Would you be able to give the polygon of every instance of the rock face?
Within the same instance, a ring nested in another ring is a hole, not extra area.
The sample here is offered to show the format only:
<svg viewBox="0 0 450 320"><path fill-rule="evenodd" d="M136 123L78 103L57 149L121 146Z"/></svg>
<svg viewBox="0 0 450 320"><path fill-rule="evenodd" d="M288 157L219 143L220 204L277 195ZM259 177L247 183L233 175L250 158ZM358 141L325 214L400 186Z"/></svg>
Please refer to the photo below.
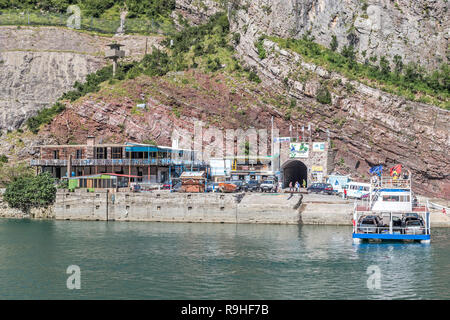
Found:
<svg viewBox="0 0 450 320"><path fill-rule="evenodd" d="M242 55L249 65L256 66L265 82L286 88L287 94L296 99L306 108L305 117L298 119L301 124L308 122L319 136L326 138L325 132L328 132L336 147L335 163L342 163L336 167L339 171L361 176L367 175L369 167L379 164L391 166L399 162L413 171L415 183L415 189L423 193L450 199L450 116L450 112L436 107L407 100L347 79L338 74L329 72L317 66L306 62L297 54L280 49L275 43L265 40L264 45L268 54L266 59L260 60L255 49L245 48L240 50ZM332 100L330 105L318 103L315 98L324 80L333 83ZM295 76L306 72L307 77Z"/></svg>
<svg viewBox="0 0 450 320"><path fill-rule="evenodd" d="M177 19L178 14L180 14L191 23L196 25L204 23L209 17L218 12L224 10L225 6L219 1L209 0L176 0L176 10L172 13L172 18Z"/></svg>
<svg viewBox="0 0 450 320"><path fill-rule="evenodd" d="M448 2L443 0L419 0L415 1L405 0L366 0L262 0L256 1L241 2L240 6L235 6L236 11L232 20L233 30L241 33L241 38L251 38L252 43L262 34L277 36L285 38L299 38L308 31L315 37L315 41L328 47L334 34L341 48L345 45L353 44L359 54L359 58L363 61L363 52L367 58L374 56L386 56L390 62L395 54L402 57L403 62L415 61L426 67L436 68L440 63L448 61L447 50L449 32L448 11Z"/></svg>
<svg viewBox="0 0 450 320"><path fill-rule="evenodd" d="M75 81L84 81L87 74L94 72L109 62L104 59L104 52L107 44L116 41L125 45L124 50L128 58L138 58L145 53L146 37L125 35L116 37L102 37L63 28L49 27L18 28L14 27L0 27L0 131L11 130L19 128L27 118L35 114L38 110L52 105L61 94L71 89ZM159 37L149 37L147 47L158 42Z"/></svg>

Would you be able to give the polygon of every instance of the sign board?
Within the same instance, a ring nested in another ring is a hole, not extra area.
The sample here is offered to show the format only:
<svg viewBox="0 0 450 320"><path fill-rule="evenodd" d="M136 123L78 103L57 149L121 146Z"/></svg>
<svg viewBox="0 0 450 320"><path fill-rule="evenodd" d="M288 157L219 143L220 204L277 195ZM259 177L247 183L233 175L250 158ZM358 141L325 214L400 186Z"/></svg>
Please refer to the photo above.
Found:
<svg viewBox="0 0 450 320"><path fill-rule="evenodd" d="M324 152L325 150L325 142L314 142L313 145L313 152Z"/></svg>
<svg viewBox="0 0 450 320"><path fill-rule="evenodd" d="M311 169L312 172L320 173L323 172L323 166L312 166Z"/></svg>
<svg viewBox="0 0 450 320"><path fill-rule="evenodd" d="M291 143L290 146L290 150L289 157L292 158L308 158L309 154L309 144L303 143Z"/></svg>
<svg viewBox="0 0 450 320"><path fill-rule="evenodd" d="M291 138L289 137L274 137L274 141L275 143L278 142L290 142L291 140Z"/></svg>

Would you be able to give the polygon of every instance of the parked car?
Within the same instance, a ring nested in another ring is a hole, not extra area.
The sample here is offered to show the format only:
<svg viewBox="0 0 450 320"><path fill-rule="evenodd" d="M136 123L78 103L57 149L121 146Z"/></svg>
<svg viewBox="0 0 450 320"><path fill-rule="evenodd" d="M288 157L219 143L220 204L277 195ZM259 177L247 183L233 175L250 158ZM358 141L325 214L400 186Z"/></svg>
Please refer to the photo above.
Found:
<svg viewBox="0 0 450 320"><path fill-rule="evenodd" d="M333 188L331 184L323 183L314 183L307 188L308 193L321 193L325 194L326 193L330 195L334 193Z"/></svg>
<svg viewBox="0 0 450 320"><path fill-rule="evenodd" d="M412 214L405 216L402 220L402 225L404 234L424 234L424 223L423 219L416 214Z"/></svg>
<svg viewBox="0 0 450 320"><path fill-rule="evenodd" d="M219 192L229 193L236 192L237 188L238 187L234 184L230 183L219 183Z"/></svg>
<svg viewBox="0 0 450 320"><path fill-rule="evenodd" d="M255 180L250 180L245 183L245 191L248 192L256 192L260 190L260 185L259 181Z"/></svg>
<svg viewBox="0 0 450 320"><path fill-rule="evenodd" d="M245 189L245 182L242 180L231 180L230 183L236 185L236 191L244 191Z"/></svg>
<svg viewBox="0 0 450 320"><path fill-rule="evenodd" d="M262 182L260 186L260 190L263 192L275 192L277 187L277 185L276 181L272 180L266 180Z"/></svg>
<svg viewBox="0 0 450 320"><path fill-rule="evenodd" d="M168 183L166 183L162 185L161 189L164 190L169 190L171 187L172 186Z"/></svg>
<svg viewBox="0 0 450 320"><path fill-rule="evenodd" d="M396 233L401 233L402 229L402 219L394 216L392 219L393 223L393 232Z"/></svg>
<svg viewBox="0 0 450 320"><path fill-rule="evenodd" d="M182 184L181 181L179 181L175 183L172 187L171 192L179 192L181 188Z"/></svg>
<svg viewBox="0 0 450 320"><path fill-rule="evenodd" d="M381 218L377 216L364 216L360 218L358 225L358 232L361 233L379 233L379 228L383 226Z"/></svg>

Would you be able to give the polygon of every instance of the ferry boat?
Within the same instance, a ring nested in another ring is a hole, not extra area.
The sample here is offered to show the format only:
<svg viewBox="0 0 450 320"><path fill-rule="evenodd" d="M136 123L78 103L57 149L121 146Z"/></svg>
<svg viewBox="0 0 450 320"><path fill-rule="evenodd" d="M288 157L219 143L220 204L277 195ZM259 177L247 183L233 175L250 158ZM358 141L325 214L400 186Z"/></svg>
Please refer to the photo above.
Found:
<svg viewBox="0 0 450 320"><path fill-rule="evenodd" d="M359 243L363 241L375 240L378 241L387 240L392 241L397 240L402 241L406 240L419 241L422 243L430 243L431 239L430 226L430 215L427 204L419 204L416 199L411 189L411 185L412 177L409 171L405 178L393 178L390 176L374 176L371 180L369 193L365 198L355 201L353 216L353 243Z"/></svg>

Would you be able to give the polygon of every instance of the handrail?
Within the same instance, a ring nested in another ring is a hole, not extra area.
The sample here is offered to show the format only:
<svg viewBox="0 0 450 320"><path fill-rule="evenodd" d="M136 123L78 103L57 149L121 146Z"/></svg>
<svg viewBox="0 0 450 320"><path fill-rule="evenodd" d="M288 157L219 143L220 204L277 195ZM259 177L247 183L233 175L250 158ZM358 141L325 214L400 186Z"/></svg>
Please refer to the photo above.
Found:
<svg viewBox="0 0 450 320"><path fill-rule="evenodd" d="M203 161L197 160L191 161L193 160L174 159L165 158L161 159L71 159L71 166L118 166L135 165L139 166L152 165L193 165L197 166L207 164ZM69 160L61 159L33 159L29 162L31 166L67 166Z"/></svg>
<svg viewBox="0 0 450 320"><path fill-rule="evenodd" d="M379 227L381 226L373 227L362 227L359 225L357 225L353 227L354 233L364 233L385 234L390 234L389 231L389 226L385 226ZM407 230L412 230L414 235L419 234L417 235L424 234L430 234L430 228L423 227L417 228L405 227L401 227L393 226L392 229L394 231L400 231L400 234L412 234L404 232ZM379 232L381 231L388 231L386 232ZM421 232L416 232L416 230L420 231ZM368 232L370 231L376 231L374 232ZM358 232L358 231L362 231L363 232Z"/></svg>

